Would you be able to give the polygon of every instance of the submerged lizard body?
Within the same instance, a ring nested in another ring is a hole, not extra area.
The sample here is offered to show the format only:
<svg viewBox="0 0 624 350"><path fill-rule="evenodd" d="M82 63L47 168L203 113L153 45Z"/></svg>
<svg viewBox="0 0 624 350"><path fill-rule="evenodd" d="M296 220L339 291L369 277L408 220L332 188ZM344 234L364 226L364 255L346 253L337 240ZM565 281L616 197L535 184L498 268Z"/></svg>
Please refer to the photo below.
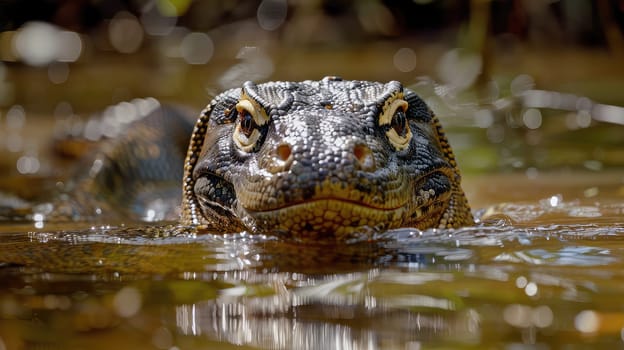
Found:
<svg viewBox="0 0 624 350"><path fill-rule="evenodd" d="M405 227L427 228L436 227L445 228L473 224L473 219L466 198L460 184L460 174L451 148L437 118L416 94L395 81L384 83L361 81L346 81L328 76L321 81L252 83L247 81L242 88L229 90L215 97L199 117L192 134L184 168L182 211L182 222L221 232L237 232L243 230L312 239L327 236L343 238L354 232Z"/></svg>

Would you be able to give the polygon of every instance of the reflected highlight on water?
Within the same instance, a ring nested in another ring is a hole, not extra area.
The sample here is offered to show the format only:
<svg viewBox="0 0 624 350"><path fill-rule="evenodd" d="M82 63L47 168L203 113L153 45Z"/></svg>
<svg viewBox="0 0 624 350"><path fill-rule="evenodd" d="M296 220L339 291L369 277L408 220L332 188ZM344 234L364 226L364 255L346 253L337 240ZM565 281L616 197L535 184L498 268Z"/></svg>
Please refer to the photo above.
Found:
<svg viewBox="0 0 624 350"><path fill-rule="evenodd" d="M179 226L117 227L93 227L89 229L2 233L0 242L1 278L6 282L0 289L0 325L14 325L14 320L45 314L41 327L58 332L58 327L66 327L65 336L47 343L69 348L87 330L98 330L121 337L128 326L146 337L152 345L184 348L185 344L239 345L281 349L312 349L329 348L354 349L419 348L425 346L450 346L457 348L503 344L573 344L580 341L622 345L619 334L624 327L624 314L613 308L624 292L624 247L619 214L624 208L620 202L592 206L564 201L561 196L551 196L536 204L502 204L489 212L497 214L477 226L454 230L393 230L364 242L305 244L243 233L235 235L195 235L191 229ZM601 213L602 223L575 223L578 211ZM509 224L519 212L533 213L524 220ZM0 331L0 339L12 344L16 337ZM536 225L544 216L557 223L546 226ZM19 332L17 339L29 333Z"/></svg>

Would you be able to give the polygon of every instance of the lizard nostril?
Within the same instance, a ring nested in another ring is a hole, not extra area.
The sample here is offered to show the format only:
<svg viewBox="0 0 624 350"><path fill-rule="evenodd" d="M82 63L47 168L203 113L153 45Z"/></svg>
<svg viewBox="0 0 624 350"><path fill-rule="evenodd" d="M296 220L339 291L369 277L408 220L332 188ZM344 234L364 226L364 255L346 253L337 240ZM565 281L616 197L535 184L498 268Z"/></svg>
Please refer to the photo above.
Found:
<svg viewBox="0 0 624 350"><path fill-rule="evenodd" d="M356 144L353 149L353 153L361 169L368 171L374 170L375 165L374 160L371 149L367 146L362 144Z"/></svg>
<svg viewBox="0 0 624 350"><path fill-rule="evenodd" d="M292 152L290 145L286 144L280 144L276 149L276 153L279 159L283 161L286 161L291 156Z"/></svg>

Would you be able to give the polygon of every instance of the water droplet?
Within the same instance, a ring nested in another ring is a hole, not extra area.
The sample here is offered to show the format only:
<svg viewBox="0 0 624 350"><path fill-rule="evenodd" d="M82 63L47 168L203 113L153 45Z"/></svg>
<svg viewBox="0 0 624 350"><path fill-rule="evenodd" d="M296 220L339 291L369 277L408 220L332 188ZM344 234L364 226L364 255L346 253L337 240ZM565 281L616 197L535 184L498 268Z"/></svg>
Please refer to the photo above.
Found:
<svg viewBox="0 0 624 350"><path fill-rule="evenodd" d="M555 196L551 196L548 200L548 204L552 207L557 207L561 204L562 200L562 196L560 195L553 195Z"/></svg>

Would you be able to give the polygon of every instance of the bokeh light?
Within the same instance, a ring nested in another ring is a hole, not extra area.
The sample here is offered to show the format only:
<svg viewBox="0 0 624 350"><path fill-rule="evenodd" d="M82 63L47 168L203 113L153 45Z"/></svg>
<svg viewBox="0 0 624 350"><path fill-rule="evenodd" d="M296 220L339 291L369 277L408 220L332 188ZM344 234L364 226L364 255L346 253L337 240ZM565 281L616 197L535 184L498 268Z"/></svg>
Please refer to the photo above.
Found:
<svg viewBox="0 0 624 350"><path fill-rule="evenodd" d="M245 347L250 338L268 340L262 347L288 347L287 339L320 340L352 347L424 348L439 345L480 347L479 340L505 348L563 346L624 337L622 314L607 307L619 299L611 273L620 261L613 247L570 257L566 250L620 228L607 226L605 214L593 226L592 211L576 203L606 203L605 199L623 196L621 125L624 121L618 45L603 38L608 25L596 10L601 2L578 4L576 22L567 18L573 5L561 1L533 2L355 1L289 1L285 0L229 1L156 0L94 1L43 1L49 9L29 8L28 2L6 1L0 6L0 17L7 20L0 35L0 126L1 170L6 172L0 192L0 216L5 215L4 194L17 188L25 202L45 200L50 210L33 209L32 224L55 233L58 208L76 218L83 192L74 190L74 168L85 178L99 174L109 166L105 156L92 151L116 144L113 138L128 134L128 127L160 106L156 99L134 99L140 96L155 96L186 111L193 120L214 94L250 81L319 79L325 75L339 75L347 79L400 80L406 88L414 88L441 119L463 174L468 197L478 217L482 204L513 203L537 195L544 199L518 216L504 214L496 225L521 229L505 234L484 221L475 231L413 231L402 236L414 244L396 251L383 242L383 261L362 274L346 271L350 280L320 297L313 295L324 282L341 283L343 265L316 281L309 268L285 274L262 273L259 285L253 270L240 273L241 267L264 264L262 252L236 249L233 262L197 255L199 267L172 273L187 279L210 293L184 293L183 300L168 292L158 294L174 300L155 299L148 285L133 283L119 268L133 268L129 262L103 277L116 283L102 291L76 273L78 293L46 293L48 274L24 277L34 285L7 291L0 311L18 336L0 331L0 350L12 348L16 341L35 347L55 347L45 335L69 322L67 343L75 342L76 333L87 348L92 334L109 335L121 330L120 343L127 341L128 331L148 347L173 350L187 342L228 342ZM138 220L161 222L169 202L157 198L142 205ZM433 280L423 284L421 296L407 282L425 279L430 268L443 273L445 286ZM31 187L52 179L66 204ZM592 275L599 266L577 274L572 267L556 268L576 258L571 264L605 264L604 274ZM568 174L578 170L590 174L586 184L559 192L559 183L583 181ZM98 223L108 224L110 208L102 203L89 203ZM72 230L67 242L81 249L95 231L78 235ZM575 42L575 34L592 26L597 35L586 42ZM142 237L129 246L151 254L158 247L141 244L152 238ZM115 262L105 257L94 258L95 274ZM165 237L163 248L175 253L180 237ZM572 225L542 225L550 220L575 216ZM113 243L115 254L132 231L124 223L121 241ZM23 16L8 17L4 4L15 4ZM179 287L165 278L158 274L158 289ZM622 28L622 12L611 8L618 33ZM227 242L252 243L247 232ZM280 318L293 305L305 313ZM36 313L43 314L33 325L22 317ZM551 46L551 29L565 42ZM216 258L223 257L223 240L218 236ZM478 258L499 256L502 247L510 260ZM534 228L524 223L543 212ZM395 275L394 261L409 268ZM449 244L464 248L437 254ZM212 319L192 315L219 315L216 327ZM102 234L107 244L120 236ZM489 9L480 19L477 12L488 4ZM388 289L387 272L396 277ZM347 259L363 266L358 255ZM489 296L483 285L495 286ZM96 157L76 162L83 154ZM617 178L611 185L602 176ZM471 327L467 338L460 328Z"/></svg>
<svg viewBox="0 0 624 350"><path fill-rule="evenodd" d="M144 35L143 29L137 18L135 16L128 12L123 11L116 14L111 20L108 26L110 43L118 52L127 54L136 52L140 47L143 41Z"/></svg>
<svg viewBox="0 0 624 350"><path fill-rule="evenodd" d="M531 108L525 110L522 116L522 119L525 126L530 129L537 129L541 127L542 121L542 115L539 109Z"/></svg>
<svg viewBox="0 0 624 350"><path fill-rule="evenodd" d="M401 48L393 55L393 61L394 65L399 71L404 72L409 72L413 71L416 67L417 63L417 58L416 54L413 49L409 48Z"/></svg>
<svg viewBox="0 0 624 350"><path fill-rule="evenodd" d="M494 122L494 116L492 111L488 109L481 109L477 111L476 111L474 115L475 121L477 127L486 129L490 127Z"/></svg>
<svg viewBox="0 0 624 350"><path fill-rule="evenodd" d="M17 34L14 39L14 52L16 56L22 58L22 60L28 64L36 66L41 66L49 64L57 58L57 46L56 42L55 27L47 23L41 22L32 22L25 25Z"/></svg>
<svg viewBox="0 0 624 350"><path fill-rule="evenodd" d="M35 66L44 66L56 61L65 62L74 62L80 58L83 48L82 40L78 34L74 32L61 30L57 27L49 23L33 21L27 23L11 37L12 41L12 52L14 57L22 60L27 64Z"/></svg>
<svg viewBox="0 0 624 350"><path fill-rule="evenodd" d="M452 49L444 54L441 58L438 67L438 73L441 80L452 88L460 90L463 90L473 85L480 73L482 68L482 62L481 57L474 53L460 49Z"/></svg>
<svg viewBox="0 0 624 350"><path fill-rule="evenodd" d="M138 289L131 287L124 287L116 293L113 299L113 306L116 313L118 315L125 318L132 317L140 311L142 304L142 296Z"/></svg>
<svg viewBox="0 0 624 350"><path fill-rule="evenodd" d="M509 324L515 327L521 328L525 328L531 326L531 307L524 305L515 304L511 304L504 309L503 315L503 319Z"/></svg>
<svg viewBox="0 0 624 350"><path fill-rule="evenodd" d="M585 310L576 315L574 322L575 327L579 332L586 333L594 333L599 329L600 325L600 320L599 316L595 311L589 310Z"/></svg>
<svg viewBox="0 0 624 350"><path fill-rule="evenodd" d="M505 307L503 314L503 318L505 322L514 327L521 328L528 328L533 326L539 328L546 328L552 326L554 315L550 307L545 305L542 305L534 307L518 304L512 304Z"/></svg>
<svg viewBox="0 0 624 350"><path fill-rule="evenodd" d="M214 45L211 39L206 33L194 32L186 35L180 44L180 53L184 60L189 64L205 64L210 61L214 50Z"/></svg>
<svg viewBox="0 0 624 350"><path fill-rule="evenodd" d="M57 56L56 60L60 62L73 62L77 61L80 57L82 53L83 49L83 43L81 37L77 33L69 31L59 31L57 34Z"/></svg>
<svg viewBox="0 0 624 350"><path fill-rule="evenodd" d="M24 155L19 158L16 165L18 172L22 174L35 174L39 171L40 167L40 162L38 157L30 155Z"/></svg>
<svg viewBox="0 0 624 350"><path fill-rule="evenodd" d="M284 0L263 0L258 7L257 12L257 20L260 27L265 30L269 31L273 31L279 28L285 21L287 16L288 10L288 3Z"/></svg>
<svg viewBox="0 0 624 350"><path fill-rule="evenodd" d="M163 14L155 2L149 2L143 7L140 19L144 29L147 34L155 36L164 36L169 35L176 25L178 19L177 16L168 16Z"/></svg>
<svg viewBox="0 0 624 350"><path fill-rule="evenodd" d="M6 116L6 126L9 131L17 131L21 130L24 126L26 121L26 116L24 108L20 105L14 105L7 111Z"/></svg>

